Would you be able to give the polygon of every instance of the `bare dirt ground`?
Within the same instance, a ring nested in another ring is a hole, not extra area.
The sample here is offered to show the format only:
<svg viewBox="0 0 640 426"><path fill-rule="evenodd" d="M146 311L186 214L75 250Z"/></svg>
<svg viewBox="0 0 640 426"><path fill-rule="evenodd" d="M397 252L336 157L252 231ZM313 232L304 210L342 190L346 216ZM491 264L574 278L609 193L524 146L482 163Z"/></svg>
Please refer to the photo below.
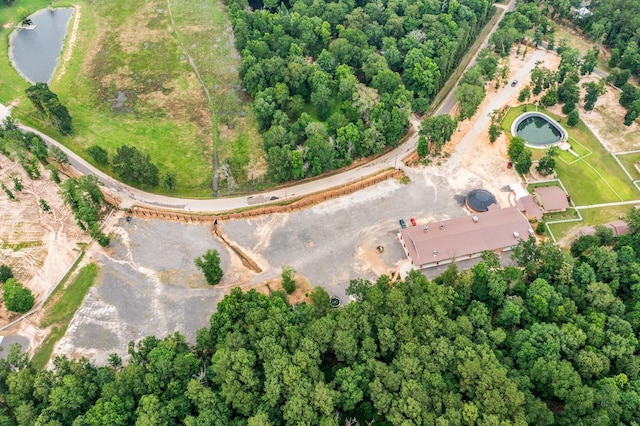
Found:
<svg viewBox="0 0 640 426"><path fill-rule="evenodd" d="M630 126L624 126L624 117L626 113L626 109L619 104L620 91L610 86L605 86L606 92L598 98L596 105L593 111L584 111L582 102L580 105L580 117L584 121L610 152L615 153L623 152L640 149L640 125L637 120ZM581 79L581 83L589 81L599 82L599 77L587 77ZM581 91L581 97L584 97L584 88Z"/></svg>
<svg viewBox="0 0 640 426"><path fill-rule="evenodd" d="M50 292L54 285L60 280L79 254L78 244L86 243L90 240L77 226L72 213L58 194L59 187L49 179L49 171L43 171L41 179L33 181L29 179L21 166L4 156L0 156L0 179L11 191L17 200L12 202L4 191L0 192L0 263L10 265L17 279L33 292L37 303ZM3 305L0 309L0 326L8 323L20 315L8 312ZM18 177L24 187L21 192L14 190L13 176ZM42 198L50 207L50 212L44 212L39 203Z"/></svg>
<svg viewBox="0 0 640 426"><path fill-rule="evenodd" d="M493 144L489 142L488 132L490 121L488 117L493 110L502 107L519 105L518 98L520 90L530 83L530 71L539 60L540 65L554 70L559 63L560 59L555 53L529 49L526 55L516 53L514 48L512 54L508 57L509 73L506 87L502 85L496 90L493 82L486 85L486 96L474 117L459 124L458 129L443 151L446 156L458 154L460 162L444 162L442 167L450 169L450 183L455 185L457 180L463 179L465 172L472 173L481 179L483 187L495 195L502 206L509 206L508 191L504 191L504 186L518 181L518 176L514 171L506 167L508 161L507 150L509 141L507 136L503 133ZM519 80L516 87L511 87L509 83L515 79Z"/></svg>

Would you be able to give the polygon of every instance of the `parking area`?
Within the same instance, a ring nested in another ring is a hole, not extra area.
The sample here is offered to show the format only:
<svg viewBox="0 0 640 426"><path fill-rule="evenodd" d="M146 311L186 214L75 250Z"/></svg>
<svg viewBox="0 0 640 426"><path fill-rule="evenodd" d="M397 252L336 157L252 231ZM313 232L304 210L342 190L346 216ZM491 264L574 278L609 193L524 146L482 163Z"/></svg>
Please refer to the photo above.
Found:
<svg viewBox="0 0 640 426"><path fill-rule="evenodd" d="M462 201L464 193L480 184L480 180L470 172L463 170L454 177L443 167L421 167L405 171L410 179L408 185L392 180L298 212L223 222L219 225L226 238L254 260L263 271L259 274L244 267L237 256L212 234L210 225L189 224L136 218L128 223L123 216L116 219L111 229L114 234L111 247L107 251L97 250L92 256L101 266L98 281L88 294L54 353L75 356L87 356L99 363L107 360L109 354L114 352L126 358L127 343L151 335L161 336L178 331L194 342L196 329L206 325L218 302L231 287L238 286L247 289L280 276L283 266L291 266L314 286L322 286L331 295L347 300L345 291L351 279L360 278L374 280L382 274L392 274L406 257L398 240L399 219L403 218L408 226L412 226L411 217L415 218L416 225L466 214ZM225 276L219 286L209 287L192 262L209 248L218 249Z"/></svg>

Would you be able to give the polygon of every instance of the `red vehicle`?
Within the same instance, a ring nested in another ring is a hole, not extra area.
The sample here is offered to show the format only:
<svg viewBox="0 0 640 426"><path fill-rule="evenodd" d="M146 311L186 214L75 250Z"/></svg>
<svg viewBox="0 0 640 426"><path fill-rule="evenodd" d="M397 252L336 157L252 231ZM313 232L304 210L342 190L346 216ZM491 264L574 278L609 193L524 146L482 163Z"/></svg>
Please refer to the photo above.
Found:
<svg viewBox="0 0 640 426"><path fill-rule="evenodd" d="M412 226L416 226L417 224L415 218L411 217L410 220L410 221L412 225Z"/></svg>

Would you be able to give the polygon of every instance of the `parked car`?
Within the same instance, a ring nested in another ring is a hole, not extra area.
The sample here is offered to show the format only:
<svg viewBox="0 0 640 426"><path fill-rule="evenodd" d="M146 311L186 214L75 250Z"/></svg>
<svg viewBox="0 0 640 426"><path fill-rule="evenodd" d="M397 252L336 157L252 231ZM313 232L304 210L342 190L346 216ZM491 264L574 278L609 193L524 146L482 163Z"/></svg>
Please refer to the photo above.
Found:
<svg viewBox="0 0 640 426"><path fill-rule="evenodd" d="M399 222L402 229L405 229L407 226L404 220L405 219L400 219Z"/></svg>
<svg viewBox="0 0 640 426"><path fill-rule="evenodd" d="M513 80L511 84L512 87L515 87L517 85L518 81L519 80Z"/></svg>
<svg viewBox="0 0 640 426"><path fill-rule="evenodd" d="M417 224L415 218L411 217L410 220L410 221L412 225L413 226L417 226Z"/></svg>

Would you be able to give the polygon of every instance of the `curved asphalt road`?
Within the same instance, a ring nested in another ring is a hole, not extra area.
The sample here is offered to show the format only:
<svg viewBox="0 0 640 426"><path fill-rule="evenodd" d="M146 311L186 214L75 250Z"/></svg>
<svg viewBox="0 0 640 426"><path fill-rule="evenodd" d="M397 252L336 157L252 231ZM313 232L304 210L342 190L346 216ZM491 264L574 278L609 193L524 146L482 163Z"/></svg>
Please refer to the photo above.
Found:
<svg viewBox="0 0 640 426"><path fill-rule="evenodd" d="M285 200L292 197L298 197L320 192L358 181L388 168L401 167L403 158L417 147L418 131L404 143L388 153L381 156L366 164L334 175L284 188L276 189L250 196L209 199L183 199L148 193L129 186L118 181L102 172L52 138L37 130L23 125L18 125L22 130L33 132L41 136L48 145L55 145L59 147L68 155L71 166L83 174L94 174L109 192L121 199L120 208L128 208L136 205L144 207L168 209L186 212L217 213L252 206L267 204L276 200ZM436 114L445 114L450 112L456 104L453 89L438 110ZM414 130L418 130L420 122L419 117L411 116L410 121ZM513 10L516 0L511 0L508 5L497 5L504 11ZM485 46L490 36L497 28L497 23L487 35L482 45ZM7 109L0 104L0 117L7 113Z"/></svg>

